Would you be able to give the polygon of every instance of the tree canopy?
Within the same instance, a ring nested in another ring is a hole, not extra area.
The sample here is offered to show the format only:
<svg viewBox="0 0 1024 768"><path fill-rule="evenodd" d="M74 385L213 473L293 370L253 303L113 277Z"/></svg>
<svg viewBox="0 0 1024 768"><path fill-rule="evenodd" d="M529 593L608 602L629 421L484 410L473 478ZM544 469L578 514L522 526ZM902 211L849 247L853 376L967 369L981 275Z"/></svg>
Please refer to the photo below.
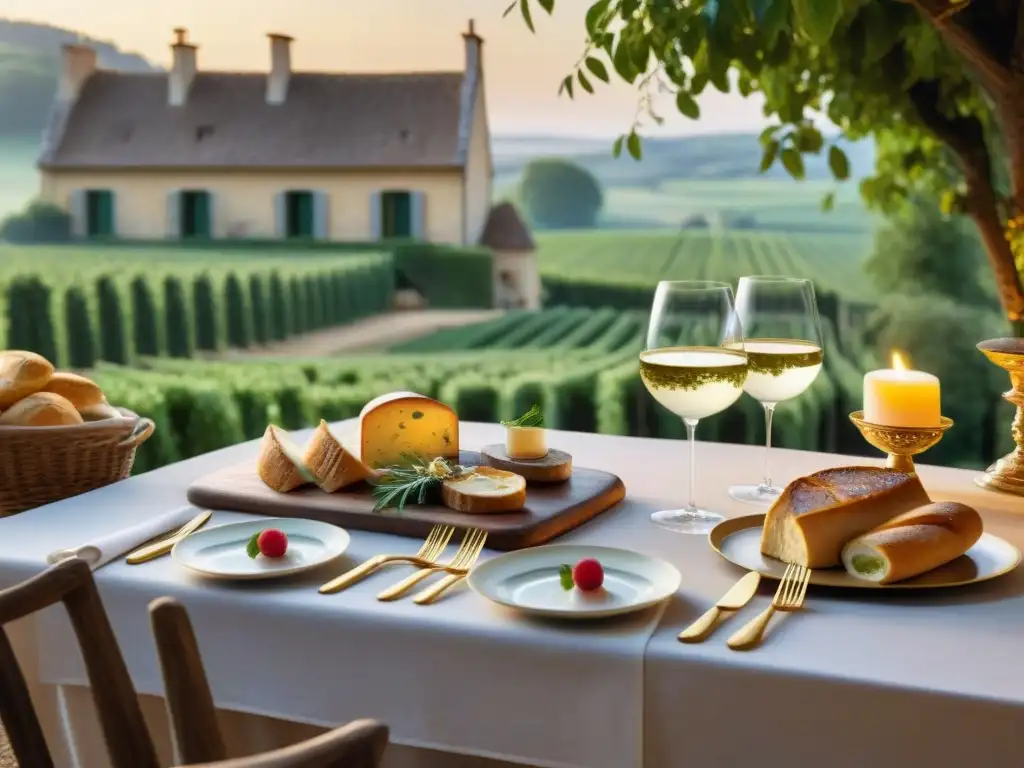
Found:
<svg viewBox="0 0 1024 768"><path fill-rule="evenodd" d="M520 186L521 201L532 224L541 228L587 228L595 226L603 203L603 193L597 180L585 169L569 161L558 159L542 159L533 161L525 168Z"/></svg>
<svg viewBox="0 0 1024 768"><path fill-rule="evenodd" d="M804 156L825 154L836 180L844 181L851 173L843 148L816 128L815 116L826 116L848 140L874 136L878 151L874 174L862 180L859 188L868 203L885 212L898 210L909 196L940 198L945 211L967 213L979 229L1007 317L1024 322L1024 291L1008 238L1009 222L1024 212L1024 14L1021 0L627 0L595 0L584 16L586 42L575 70L564 77L559 90L573 98L617 77L638 87L638 117L615 142L613 152L643 158L643 128L662 119L653 109L654 94L663 89L673 91L677 110L694 121L701 116L697 97L709 87L724 93L761 94L772 125L761 134L763 170L779 162L795 180L804 177ZM531 30L537 9L554 12L557 0L515 0L505 13L518 10Z"/></svg>

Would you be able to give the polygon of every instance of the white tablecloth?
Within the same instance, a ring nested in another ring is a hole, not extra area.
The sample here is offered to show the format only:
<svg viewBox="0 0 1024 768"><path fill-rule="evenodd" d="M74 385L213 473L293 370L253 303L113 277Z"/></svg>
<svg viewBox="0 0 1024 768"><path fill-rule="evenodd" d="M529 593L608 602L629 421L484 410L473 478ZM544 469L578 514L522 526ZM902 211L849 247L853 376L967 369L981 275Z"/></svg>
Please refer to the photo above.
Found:
<svg viewBox="0 0 1024 768"><path fill-rule="evenodd" d="M1016 734L1024 714L1024 666L1020 662L1024 570L987 584L948 592L864 596L811 589L806 611L774 621L764 647L741 655L725 648L727 634L771 599L767 583L758 601L699 646L678 644L676 634L718 598L740 573L712 552L704 538L668 533L649 523L649 512L685 498L685 443L564 433L551 435L551 443L573 453L577 465L614 470L626 482L628 501L563 539L635 549L666 558L683 572L683 586L664 611L581 627L530 621L489 603L463 587L433 607L415 606L408 600L382 605L373 596L405 571L379 576L337 596L320 596L314 589L343 565L295 581L232 586L190 578L167 558L137 567L116 563L96 571L97 580L138 690L148 695L162 692L145 606L155 597L169 593L185 601L193 620L219 707L326 727L360 716L388 721L394 742L529 764L593 768L734 766L786 755L786 766L1008 765L1019 759ZM190 480L256 453L254 443L208 455L60 504L0 521L0 586L40 571L46 553L180 504ZM78 686L86 681L65 619L58 609L37 619L39 696L59 700L86 768L97 766L102 747L89 732L88 697ZM727 499L728 484L758 479L763 448L699 444L699 500L734 516L759 511ZM934 498L961 498L981 509L989 529L1024 547L1024 501L972 490L973 473L924 467L921 474ZM225 716L232 742L251 752L308 734L311 729L237 715ZM775 451L776 475L781 481L828 466L874 461L788 451ZM418 541L355 531L347 565L380 551L416 550ZM469 765L450 756L395 750L393 766ZM466 447L495 440L497 428L464 423L461 440ZM158 698L145 697L146 710L167 750ZM217 512L213 524L244 516ZM49 736L61 735L52 721Z"/></svg>

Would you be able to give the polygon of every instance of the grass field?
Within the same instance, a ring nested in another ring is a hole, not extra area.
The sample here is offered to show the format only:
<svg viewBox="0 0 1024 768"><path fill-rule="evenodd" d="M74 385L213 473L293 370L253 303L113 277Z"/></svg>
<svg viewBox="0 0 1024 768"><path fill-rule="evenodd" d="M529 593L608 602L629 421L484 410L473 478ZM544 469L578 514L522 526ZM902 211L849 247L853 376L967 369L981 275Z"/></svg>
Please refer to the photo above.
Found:
<svg viewBox="0 0 1024 768"><path fill-rule="evenodd" d="M638 285L653 285L661 279L692 279L734 281L745 274L777 274L810 278L820 287L846 299L868 300L874 292L861 267L870 242L867 234L783 234L774 232L686 230L618 231L587 230L538 234L539 264L542 277L574 277Z"/></svg>

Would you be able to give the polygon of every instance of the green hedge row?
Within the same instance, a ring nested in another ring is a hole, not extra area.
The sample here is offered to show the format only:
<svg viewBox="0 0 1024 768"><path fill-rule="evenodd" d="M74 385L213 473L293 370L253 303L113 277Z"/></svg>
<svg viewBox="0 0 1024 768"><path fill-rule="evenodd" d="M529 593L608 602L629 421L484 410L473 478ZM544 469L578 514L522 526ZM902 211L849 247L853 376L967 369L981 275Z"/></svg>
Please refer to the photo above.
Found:
<svg viewBox="0 0 1024 768"><path fill-rule="evenodd" d="M348 322L387 310L394 290L394 269L389 258L354 258L343 264L324 261L320 269L305 266L292 275L287 261L273 264L271 268L188 271L130 275L102 272L86 284L73 283L62 289L42 275L25 274L8 282L2 297L5 309L6 347L36 351L62 367L89 368L98 360L124 365L145 356L191 357L195 351L212 352L227 347L242 348Z"/></svg>

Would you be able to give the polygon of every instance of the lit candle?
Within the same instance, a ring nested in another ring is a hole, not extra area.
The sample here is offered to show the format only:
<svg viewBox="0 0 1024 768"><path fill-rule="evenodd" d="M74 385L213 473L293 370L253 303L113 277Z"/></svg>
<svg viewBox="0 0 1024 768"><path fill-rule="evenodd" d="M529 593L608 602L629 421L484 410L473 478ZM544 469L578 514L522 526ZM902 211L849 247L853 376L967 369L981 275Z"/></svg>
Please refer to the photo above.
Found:
<svg viewBox="0 0 1024 768"><path fill-rule="evenodd" d="M864 420L869 423L897 427L938 427L941 421L940 386L938 378L926 372L910 370L898 352L893 352L892 357L892 368L868 372L864 378Z"/></svg>

